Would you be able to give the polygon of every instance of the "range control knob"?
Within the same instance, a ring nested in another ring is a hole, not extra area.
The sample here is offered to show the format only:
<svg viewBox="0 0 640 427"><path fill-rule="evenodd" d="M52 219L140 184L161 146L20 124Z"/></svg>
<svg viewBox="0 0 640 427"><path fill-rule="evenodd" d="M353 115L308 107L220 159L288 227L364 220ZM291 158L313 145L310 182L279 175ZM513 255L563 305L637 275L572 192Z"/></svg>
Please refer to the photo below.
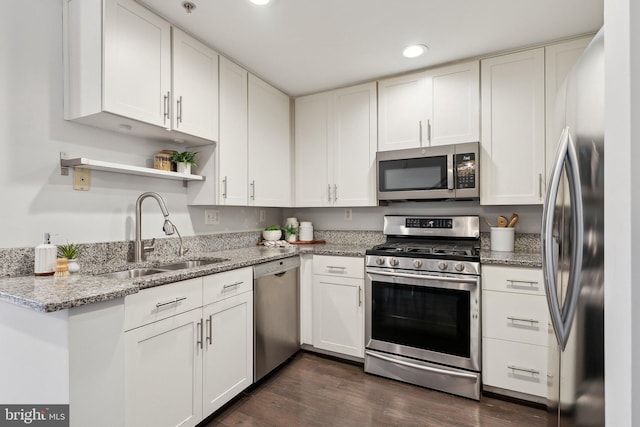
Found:
<svg viewBox="0 0 640 427"><path fill-rule="evenodd" d="M460 263L456 263L458 264L455 264L455 270L459 272L461 272L463 271L465 267L464 268L464 264Z"/></svg>
<svg viewBox="0 0 640 427"><path fill-rule="evenodd" d="M399 263L398 259L396 258L391 258L389 262L391 266L395 266L394 267L398 265Z"/></svg>
<svg viewBox="0 0 640 427"><path fill-rule="evenodd" d="M385 261L386 260L382 257L377 257L375 261L377 265L383 265Z"/></svg>
<svg viewBox="0 0 640 427"><path fill-rule="evenodd" d="M422 264L422 260L416 259L414 261L413 259L413 264L415 268L419 268L421 267L423 263Z"/></svg>
<svg viewBox="0 0 640 427"><path fill-rule="evenodd" d="M445 270L449 267L448 266L447 262L443 261L442 261L438 263L438 268L441 270Z"/></svg>

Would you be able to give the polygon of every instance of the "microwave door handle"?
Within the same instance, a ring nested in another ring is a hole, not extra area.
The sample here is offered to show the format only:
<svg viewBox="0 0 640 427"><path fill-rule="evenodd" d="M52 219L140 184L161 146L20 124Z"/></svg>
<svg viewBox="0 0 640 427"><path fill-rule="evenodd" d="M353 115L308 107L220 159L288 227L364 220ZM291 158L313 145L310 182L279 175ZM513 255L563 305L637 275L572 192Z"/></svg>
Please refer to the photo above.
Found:
<svg viewBox="0 0 640 427"><path fill-rule="evenodd" d="M450 190L454 190L454 164L453 160L454 156L453 154L449 154L448 156L447 154L447 189Z"/></svg>

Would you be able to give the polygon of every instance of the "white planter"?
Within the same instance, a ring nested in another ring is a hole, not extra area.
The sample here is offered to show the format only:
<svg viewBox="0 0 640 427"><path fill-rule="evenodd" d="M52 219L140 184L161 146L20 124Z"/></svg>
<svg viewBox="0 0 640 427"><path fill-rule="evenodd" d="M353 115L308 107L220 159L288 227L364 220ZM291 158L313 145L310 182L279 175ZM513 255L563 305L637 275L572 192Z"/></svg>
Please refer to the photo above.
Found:
<svg viewBox="0 0 640 427"><path fill-rule="evenodd" d="M71 273L75 273L79 271L80 269L77 259L69 259L68 262L68 271Z"/></svg>
<svg viewBox="0 0 640 427"><path fill-rule="evenodd" d="M177 172L180 173L187 175L190 175L191 173L191 165L190 163L178 162L177 165Z"/></svg>

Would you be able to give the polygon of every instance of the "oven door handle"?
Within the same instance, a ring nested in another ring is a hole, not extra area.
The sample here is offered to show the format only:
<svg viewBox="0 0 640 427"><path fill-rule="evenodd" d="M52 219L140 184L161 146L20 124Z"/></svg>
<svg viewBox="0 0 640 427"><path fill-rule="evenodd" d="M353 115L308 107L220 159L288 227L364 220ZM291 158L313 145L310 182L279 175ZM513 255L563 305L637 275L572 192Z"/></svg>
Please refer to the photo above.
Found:
<svg viewBox="0 0 640 427"><path fill-rule="evenodd" d="M400 365L434 373L452 376L476 380L477 378L477 374L465 373L461 372L442 369L433 367L425 366L393 358L369 351L365 351L366 355L386 361Z"/></svg>
<svg viewBox="0 0 640 427"><path fill-rule="evenodd" d="M366 273L373 275L378 275L387 276L408 278L412 279L427 280L434 280L443 282L464 283L468 284L477 285L477 278L458 278L443 276L419 275L404 273L397 272L377 271L369 271Z"/></svg>

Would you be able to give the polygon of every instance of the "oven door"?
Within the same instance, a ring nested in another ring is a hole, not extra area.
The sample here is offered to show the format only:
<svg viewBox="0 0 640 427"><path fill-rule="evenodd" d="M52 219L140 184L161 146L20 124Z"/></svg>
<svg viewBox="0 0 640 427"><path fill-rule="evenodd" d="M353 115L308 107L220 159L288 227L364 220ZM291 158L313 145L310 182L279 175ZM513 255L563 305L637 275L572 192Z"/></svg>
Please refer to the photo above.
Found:
<svg viewBox="0 0 640 427"><path fill-rule="evenodd" d="M472 276L440 275L436 273L423 274L403 272L391 269L368 268L365 283L366 314L365 319L365 347L369 349L480 372L480 276Z"/></svg>

